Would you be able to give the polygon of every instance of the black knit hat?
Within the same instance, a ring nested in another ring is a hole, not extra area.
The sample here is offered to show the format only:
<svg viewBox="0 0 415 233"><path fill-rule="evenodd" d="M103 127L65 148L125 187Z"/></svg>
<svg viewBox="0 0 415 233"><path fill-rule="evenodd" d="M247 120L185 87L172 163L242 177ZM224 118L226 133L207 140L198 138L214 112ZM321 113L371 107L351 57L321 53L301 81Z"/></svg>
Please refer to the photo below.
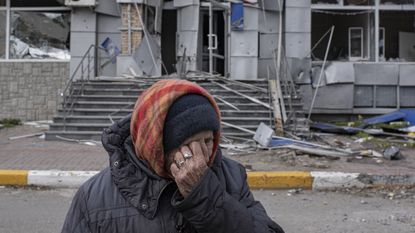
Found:
<svg viewBox="0 0 415 233"><path fill-rule="evenodd" d="M164 153L166 155L174 149L178 147L188 138L200 132L208 130L216 131L219 130L220 126L219 120L214 108L207 98L203 96L195 94L189 94L180 97L170 106L164 123L163 136Z"/></svg>

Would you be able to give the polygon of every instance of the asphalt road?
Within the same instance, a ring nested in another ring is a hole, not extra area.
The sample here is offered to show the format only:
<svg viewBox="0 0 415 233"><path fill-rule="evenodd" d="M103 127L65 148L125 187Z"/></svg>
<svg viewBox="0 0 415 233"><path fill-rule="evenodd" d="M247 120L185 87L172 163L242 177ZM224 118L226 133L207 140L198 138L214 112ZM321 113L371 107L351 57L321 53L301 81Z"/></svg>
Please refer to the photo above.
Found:
<svg viewBox="0 0 415 233"><path fill-rule="evenodd" d="M404 233L415 232L415 196L411 194L402 199L397 200L381 194L365 193L353 194L347 193L303 191L297 194L286 191L253 191L256 198L262 202L271 217L283 226L286 232L318 233L323 232L386 233L397 232ZM53 233L59 232L72 197L76 191L72 189L44 190L22 189L16 189L0 187L0 233L32 232Z"/></svg>

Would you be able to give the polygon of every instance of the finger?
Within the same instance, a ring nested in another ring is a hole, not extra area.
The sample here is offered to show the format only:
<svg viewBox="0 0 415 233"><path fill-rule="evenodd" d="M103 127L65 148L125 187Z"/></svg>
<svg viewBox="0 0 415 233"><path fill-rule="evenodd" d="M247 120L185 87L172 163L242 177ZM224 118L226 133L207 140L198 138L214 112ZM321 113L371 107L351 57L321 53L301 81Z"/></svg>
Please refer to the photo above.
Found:
<svg viewBox="0 0 415 233"><path fill-rule="evenodd" d="M175 163L172 163L170 166L170 170L173 177L175 178L179 176L180 172L180 170Z"/></svg>
<svg viewBox="0 0 415 233"><path fill-rule="evenodd" d="M202 139L200 142L201 148L203 152L205 159L206 162L208 162L210 158L210 154L207 146L204 140Z"/></svg>
<svg viewBox="0 0 415 233"><path fill-rule="evenodd" d="M185 160L181 151L177 151L174 155L174 159L175 163L180 163L178 162L183 161Z"/></svg>
<svg viewBox="0 0 415 233"><path fill-rule="evenodd" d="M204 159L205 157L203 151L199 142L198 141L194 141L190 143L189 146L192 151L194 156L195 156L195 159L199 159L203 158Z"/></svg>
<svg viewBox="0 0 415 233"><path fill-rule="evenodd" d="M195 155L191 149L190 150L189 146L185 145L186 146L182 146L180 149L181 153L184 154L189 154L194 156ZM193 157L186 159L188 160L192 158Z"/></svg>

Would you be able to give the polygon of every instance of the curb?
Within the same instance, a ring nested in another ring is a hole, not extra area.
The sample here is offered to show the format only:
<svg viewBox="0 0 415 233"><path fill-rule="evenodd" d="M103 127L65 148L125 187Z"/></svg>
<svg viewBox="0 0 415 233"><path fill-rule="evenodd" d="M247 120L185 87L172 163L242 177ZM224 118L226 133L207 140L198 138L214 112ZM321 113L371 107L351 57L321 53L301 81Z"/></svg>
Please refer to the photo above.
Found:
<svg viewBox="0 0 415 233"><path fill-rule="evenodd" d="M326 172L282 171L270 171L268 172L247 172L247 180L251 189L292 189L297 188L317 190L337 189L348 188L366 188L382 186L385 187L408 186L415 186L415 175L379 175L358 173ZM0 170L0 186L10 185L19 186L39 186L57 188L77 188L90 178L100 171L70 171L48 170Z"/></svg>

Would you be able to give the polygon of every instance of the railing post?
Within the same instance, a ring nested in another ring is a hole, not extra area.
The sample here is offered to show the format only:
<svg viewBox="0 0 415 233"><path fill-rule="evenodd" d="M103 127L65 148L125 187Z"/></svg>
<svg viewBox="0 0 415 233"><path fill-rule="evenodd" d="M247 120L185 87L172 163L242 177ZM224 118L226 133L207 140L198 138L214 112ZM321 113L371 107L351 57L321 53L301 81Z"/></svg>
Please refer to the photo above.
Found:
<svg viewBox="0 0 415 233"><path fill-rule="evenodd" d="M84 66L83 62L84 62L82 59L81 63L82 61L81 66L81 78L80 83L81 81L81 87L80 94L83 95L84 78Z"/></svg>
<svg viewBox="0 0 415 233"><path fill-rule="evenodd" d="M98 71L99 73L98 69L100 68L98 64L99 64L98 61L98 47L96 46L94 46L94 64L93 62L94 66L94 77L97 77L98 75Z"/></svg>
<svg viewBox="0 0 415 233"><path fill-rule="evenodd" d="M90 71L90 54L88 51L87 62L88 60L87 69L88 74L87 77L87 81L89 81Z"/></svg>
<svg viewBox="0 0 415 233"><path fill-rule="evenodd" d="M74 95L84 95L84 85L85 81L88 81L92 71L96 77L97 48L95 45L91 45L83 56L80 62L77 66L66 85L61 94L62 98L63 98L62 102L63 118L63 128L65 132L67 128L66 125L66 120L69 114L71 114L74 105L77 99ZM80 82L80 89L74 90L74 82ZM91 59L93 59L93 63L94 67L92 68L90 67L91 63ZM87 67L84 67L85 58L87 61ZM95 55L91 57L91 51ZM81 73L79 77L79 68ZM75 80L76 76L79 80ZM86 75L85 72L89 72ZM83 76L88 75L85 77Z"/></svg>
<svg viewBox="0 0 415 233"><path fill-rule="evenodd" d="M61 95L63 99L62 101L63 101L62 107L63 109L63 128L65 132L66 130L66 109L67 111L66 106L66 99L64 91L63 93L62 91Z"/></svg>

